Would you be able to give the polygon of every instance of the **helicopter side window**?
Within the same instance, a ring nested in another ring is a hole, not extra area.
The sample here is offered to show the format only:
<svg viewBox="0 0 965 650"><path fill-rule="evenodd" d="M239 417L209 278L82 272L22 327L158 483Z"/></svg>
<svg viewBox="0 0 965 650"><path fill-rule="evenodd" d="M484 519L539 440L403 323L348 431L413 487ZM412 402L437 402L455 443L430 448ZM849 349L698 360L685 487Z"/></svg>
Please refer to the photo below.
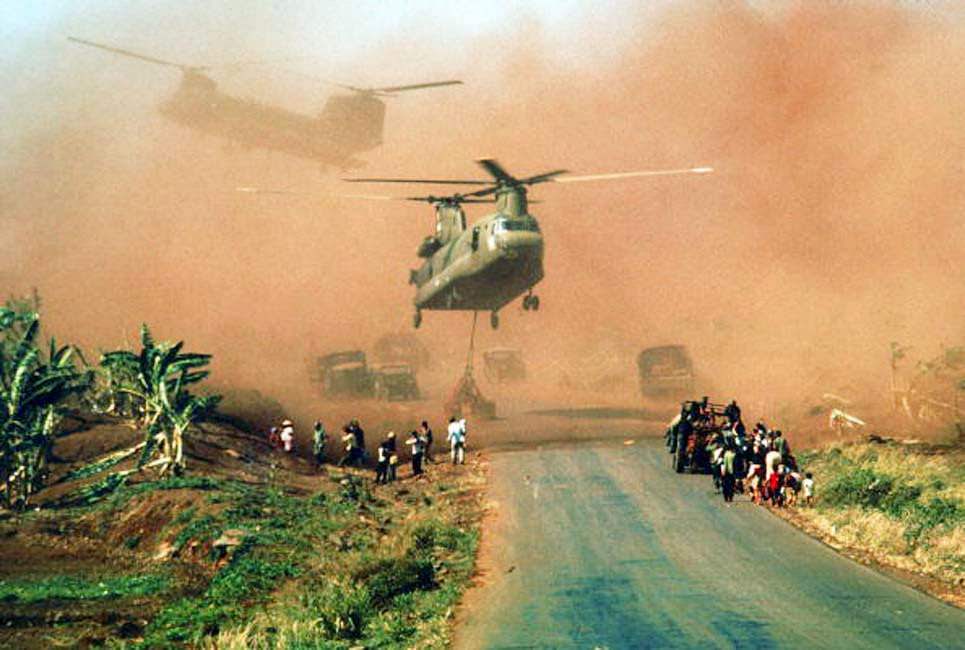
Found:
<svg viewBox="0 0 965 650"><path fill-rule="evenodd" d="M472 233L472 237L471 246L473 251L477 250L479 245L480 231L478 226L473 229Z"/></svg>
<svg viewBox="0 0 965 650"><path fill-rule="evenodd" d="M512 220L500 220L495 223L495 233L514 231L521 231L540 232L538 224L535 220L527 219Z"/></svg>

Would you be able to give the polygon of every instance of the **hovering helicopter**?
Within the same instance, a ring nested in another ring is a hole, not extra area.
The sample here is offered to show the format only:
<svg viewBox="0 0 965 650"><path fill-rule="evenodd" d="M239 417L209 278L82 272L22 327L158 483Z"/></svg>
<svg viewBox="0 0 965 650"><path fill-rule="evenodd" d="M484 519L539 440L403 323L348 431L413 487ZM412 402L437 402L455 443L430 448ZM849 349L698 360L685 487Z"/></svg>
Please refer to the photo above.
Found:
<svg viewBox="0 0 965 650"><path fill-rule="evenodd" d="M428 202L435 207L436 226L434 234L424 239L416 254L424 260L420 268L410 271L409 283L416 286L414 324L417 329L422 324L422 310L455 310L490 311L492 329L499 328L499 310L523 294L523 310L539 310L540 299L532 290L544 277L543 260L544 240L537 221L529 212L527 186L548 182L579 182L649 176L711 173L711 167L655 171L640 171L565 177L568 171L560 169L524 178L513 177L494 159L481 159L476 162L492 176L493 180L406 179L398 178L352 178L343 180L356 183L406 183L486 186L475 191L444 196L392 197L357 195L358 198L387 199ZM462 204L495 203L496 211L480 219L469 228Z"/></svg>
<svg viewBox="0 0 965 650"><path fill-rule="evenodd" d="M459 79L394 86L366 88L337 84L352 94L331 96L319 115L314 117L232 96L218 90L216 82L204 73L209 67L177 63L74 37L67 36L70 41L162 66L178 68L183 75L176 93L160 105L160 113L172 121L190 128L238 142L247 147L275 150L343 169L359 168L365 163L352 155L374 149L382 143L385 109L383 98L393 97L395 93L420 89L462 84Z"/></svg>

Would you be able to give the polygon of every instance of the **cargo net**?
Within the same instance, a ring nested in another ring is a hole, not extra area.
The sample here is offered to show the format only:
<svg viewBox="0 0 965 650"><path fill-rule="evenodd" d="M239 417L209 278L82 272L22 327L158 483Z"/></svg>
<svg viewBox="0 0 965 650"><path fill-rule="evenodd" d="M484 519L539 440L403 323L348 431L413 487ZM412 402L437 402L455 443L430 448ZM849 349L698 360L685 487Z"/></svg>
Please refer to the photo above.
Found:
<svg viewBox="0 0 965 650"><path fill-rule="evenodd" d="M478 313L474 312L465 372L456 384L445 406L448 416L460 418L471 416L479 417L485 419L496 419L496 408L494 402L485 398L479 388L474 378L473 372L474 340Z"/></svg>

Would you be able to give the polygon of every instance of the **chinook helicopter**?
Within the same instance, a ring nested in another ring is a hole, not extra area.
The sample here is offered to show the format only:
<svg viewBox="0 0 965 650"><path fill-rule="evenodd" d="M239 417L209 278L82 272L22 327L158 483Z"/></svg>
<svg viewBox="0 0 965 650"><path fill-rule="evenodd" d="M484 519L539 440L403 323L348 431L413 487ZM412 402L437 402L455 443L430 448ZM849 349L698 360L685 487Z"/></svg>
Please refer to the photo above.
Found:
<svg viewBox="0 0 965 650"><path fill-rule="evenodd" d="M492 329L499 328L499 310L522 295L523 310L539 310L540 299L532 290L544 277L543 260L544 240L537 221L529 212L528 186L547 182L581 182L647 176L711 173L711 167L655 171L640 171L567 177L568 171L560 169L524 178L513 177L494 159L483 159L476 161L494 180L409 179L395 178L352 178L343 180L355 183L407 183L453 185L484 185L480 190L444 196L391 197L356 195L356 198L387 199L428 202L435 207L436 226L434 234L424 239L416 253L423 261L420 268L410 271L409 283L416 287L414 325L417 329L422 324L422 310L454 310L489 311ZM468 227L466 215L461 205L472 203L495 203L496 210Z"/></svg>
<svg viewBox="0 0 965 650"><path fill-rule="evenodd" d="M342 169L360 168L365 163L352 155L376 148L382 143L385 112L384 98L392 97L399 92L461 84L459 79L393 86L364 88L336 83L351 94L331 96L317 118L232 96L218 90L217 83L204 73L209 67L178 63L74 37L68 36L69 41L158 65L180 69L182 76L181 82L174 95L160 105L160 113L171 121L196 130L237 142L246 147L274 150Z"/></svg>

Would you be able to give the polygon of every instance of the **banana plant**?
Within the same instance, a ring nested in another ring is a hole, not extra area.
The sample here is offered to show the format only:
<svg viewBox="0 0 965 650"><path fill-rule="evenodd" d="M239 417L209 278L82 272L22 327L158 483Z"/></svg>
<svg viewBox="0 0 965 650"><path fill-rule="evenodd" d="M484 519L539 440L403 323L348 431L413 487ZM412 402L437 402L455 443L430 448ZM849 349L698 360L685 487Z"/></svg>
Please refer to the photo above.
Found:
<svg viewBox="0 0 965 650"><path fill-rule="evenodd" d="M112 377L129 378L114 387L115 391L126 396L132 412L145 432L144 444L138 467L158 467L161 475L171 473L180 474L184 469L184 436L190 425L199 420L218 403L220 396L199 396L191 393L188 387L205 379L210 373L203 368L211 361L211 355L182 352L184 343L155 342L146 324L141 327L141 351L119 350L103 354L100 366L109 370Z"/></svg>
<svg viewBox="0 0 965 650"><path fill-rule="evenodd" d="M90 385L91 373L79 371L74 364L75 349L71 346L58 346L52 338L46 355L37 345L39 330L39 316L34 312L12 308L10 303L0 311L0 423L0 490L7 506L26 507L30 497L46 480L46 466L63 412L63 404L68 397L85 392Z"/></svg>

